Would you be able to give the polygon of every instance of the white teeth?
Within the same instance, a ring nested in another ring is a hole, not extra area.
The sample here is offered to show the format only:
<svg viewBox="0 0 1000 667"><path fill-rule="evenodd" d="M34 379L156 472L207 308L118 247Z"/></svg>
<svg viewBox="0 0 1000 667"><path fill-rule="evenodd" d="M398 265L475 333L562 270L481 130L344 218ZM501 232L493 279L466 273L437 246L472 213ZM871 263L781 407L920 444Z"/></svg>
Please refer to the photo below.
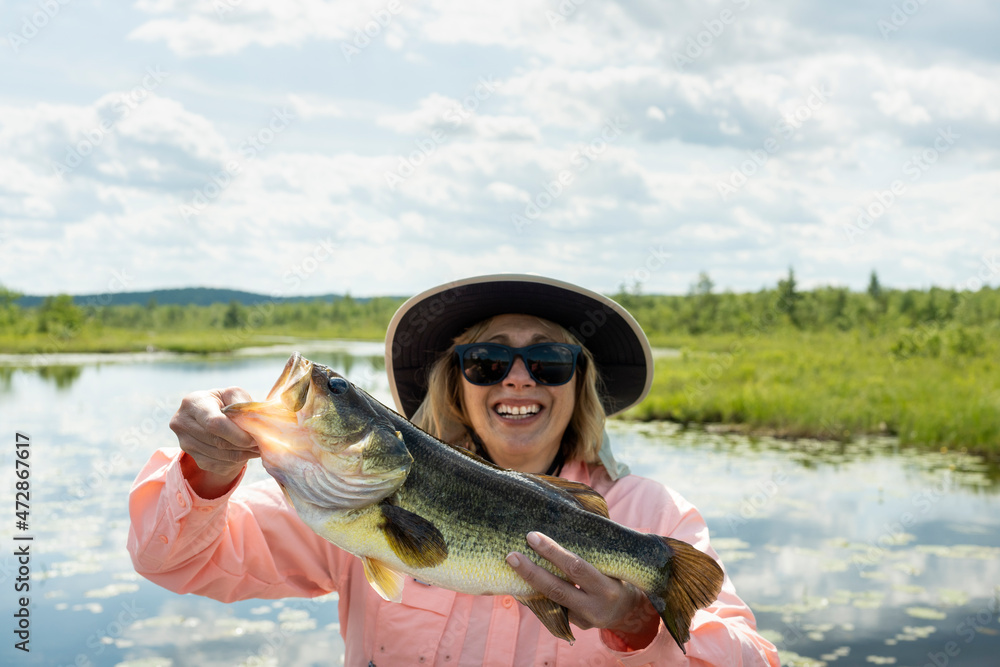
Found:
<svg viewBox="0 0 1000 667"><path fill-rule="evenodd" d="M511 406L503 404L498 404L495 409L497 413L501 414L518 415L523 415L536 414L540 409L540 405L536 404L525 406Z"/></svg>

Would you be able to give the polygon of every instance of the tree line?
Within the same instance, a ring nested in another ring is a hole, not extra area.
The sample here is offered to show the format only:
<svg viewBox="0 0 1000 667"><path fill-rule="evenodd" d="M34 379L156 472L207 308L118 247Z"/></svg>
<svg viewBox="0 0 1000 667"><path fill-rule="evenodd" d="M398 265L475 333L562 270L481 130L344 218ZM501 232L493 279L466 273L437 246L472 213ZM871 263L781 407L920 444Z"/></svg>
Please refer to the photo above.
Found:
<svg viewBox="0 0 1000 667"><path fill-rule="evenodd" d="M628 309L652 339L668 335L737 334L778 329L809 331L858 331L870 334L901 332L900 352L906 353L906 330L915 336L922 330L930 330L946 344L954 339L960 347L976 348L978 339L1000 333L1000 288L984 287L974 292L934 287L925 290L884 288L873 271L865 292L830 286L801 291L792 269L775 287L747 293L717 292L709 275L702 272L685 295L643 294L637 286L620 288L612 297ZM142 305L99 304L79 305L68 295L47 296L38 306L24 308L15 303L20 295L0 286L0 335L43 335L65 339L85 334L97 334L105 328L150 331L218 330L222 332L287 330L292 333L354 330L374 335L384 331L394 311L405 299L401 297L380 297L362 300L349 297L296 302L267 302L248 306L236 301L206 305L157 304L153 299Z"/></svg>
<svg viewBox="0 0 1000 667"><path fill-rule="evenodd" d="M708 273L701 273L686 295L643 295L638 290L622 288L613 297L629 310L648 331L659 333L741 333L749 327L762 326L817 331L847 331L859 329L874 332L933 325L939 327L952 324L976 327L1000 327L1000 288L984 287L975 292L934 287L924 290L889 289L882 286L875 272L871 272L868 288L860 293L844 287L827 286L805 291L799 289L793 269L787 275L774 287L748 293L716 292Z"/></svg>
<svg viewBox="0 0 1000 667"><path fill-rule="evenodd" d="M106 329L146 331L216 331L236 335L239 331L278 330L286 328L297 333L347 328L362 331L380 328L383 332L392 314L405 299L397 297L381 297L359 300L349 296L298 301L278 300L245 305L237 300L207 305L191 304L158 304L154 298L143 304L117 304L111 298L107 304L95 301L78 305L71 296L64 294L46 297L35 307L21 307L16 303L20 295L0 286L0 335L28 336L42 334L52 338L67 340L83 335L98 335Z"/></svg>

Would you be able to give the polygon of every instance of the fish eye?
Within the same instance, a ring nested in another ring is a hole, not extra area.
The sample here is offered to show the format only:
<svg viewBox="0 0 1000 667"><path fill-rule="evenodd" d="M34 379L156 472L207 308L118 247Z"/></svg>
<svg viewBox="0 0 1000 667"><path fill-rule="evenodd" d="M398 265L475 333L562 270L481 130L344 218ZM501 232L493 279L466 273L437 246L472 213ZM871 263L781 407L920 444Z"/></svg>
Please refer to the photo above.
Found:
<svg viewBox="0 0 1000 667"><path fill-rule="evenodd" d="M328 387L332 394L342 394L348 391L350 385L346 379L339 377L331 377L328 382Z"/></svg>

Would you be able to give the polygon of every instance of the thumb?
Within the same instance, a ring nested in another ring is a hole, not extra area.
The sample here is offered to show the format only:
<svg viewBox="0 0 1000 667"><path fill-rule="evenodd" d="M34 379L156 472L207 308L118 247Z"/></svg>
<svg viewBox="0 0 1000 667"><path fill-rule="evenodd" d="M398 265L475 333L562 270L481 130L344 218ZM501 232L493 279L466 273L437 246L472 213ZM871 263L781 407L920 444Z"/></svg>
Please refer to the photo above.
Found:
<svg viewBox="0 0 1000 667"><path fill-rule="evenodd" d="M249 393L241 387L237 387L233 386L219 391L218 396L223 407L236 403L249 402L253 400Z"/></svg>

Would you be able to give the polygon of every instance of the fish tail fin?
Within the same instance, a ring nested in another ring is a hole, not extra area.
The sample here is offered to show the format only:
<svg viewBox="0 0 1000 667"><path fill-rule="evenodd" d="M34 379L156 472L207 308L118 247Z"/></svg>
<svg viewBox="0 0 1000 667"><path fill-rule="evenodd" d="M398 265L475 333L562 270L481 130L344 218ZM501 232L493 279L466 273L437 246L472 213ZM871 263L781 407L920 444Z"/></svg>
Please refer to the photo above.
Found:
<svg viewBox="0 0 1000 667"><path fill-rule="evenodd" d="M682 651L686 653L683 645L690 639L690 625L696 611L713 603L721 591L724 575L720 566L713 558L685 542L667 537L657 536L668 550L670 556L662 571L665 575L656 590L645 593Z"/></svg>

